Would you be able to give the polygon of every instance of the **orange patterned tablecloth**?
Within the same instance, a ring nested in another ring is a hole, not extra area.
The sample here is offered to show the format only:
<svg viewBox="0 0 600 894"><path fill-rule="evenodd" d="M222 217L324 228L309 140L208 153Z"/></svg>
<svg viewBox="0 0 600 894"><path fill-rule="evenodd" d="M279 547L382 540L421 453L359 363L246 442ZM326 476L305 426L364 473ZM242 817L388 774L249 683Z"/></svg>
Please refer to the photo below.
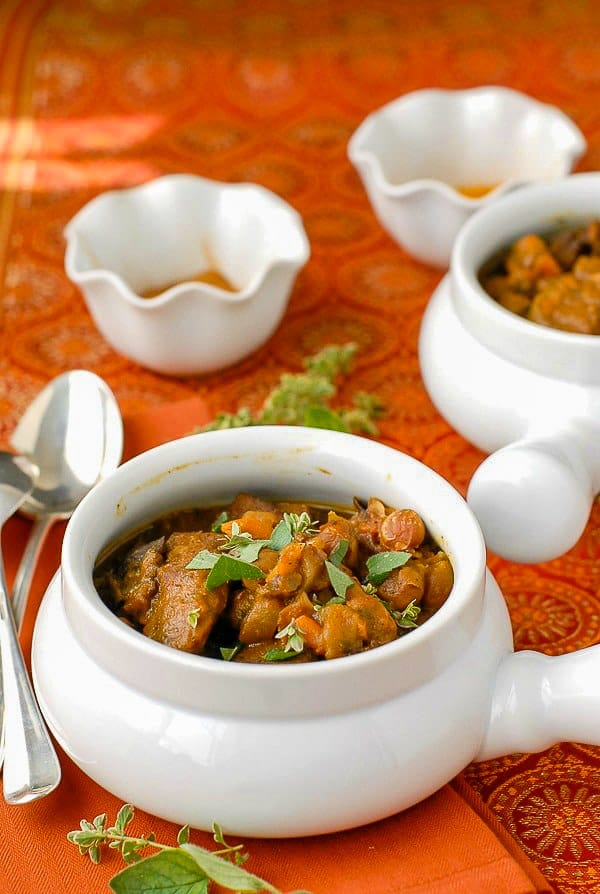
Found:
<svg viewBox="0 0 600 894"><path fill-rule="evenodd" d="M20 414L45 381L71 367L87 367L107 379L125 412L200 394L214 411L258 404L283 370L299 370L302 357L329 342L356 341L361 354L346 388L377 391L390 409L381 426L381 439L429 463L463 491L482 456L446 425L429 402L419 376L416 343L421 313L440 275L410 259L380 229L345 154L348 137L366 113L404 92L426 86L463 87L492 83L508 85L560 106L579 124L590 144L580 169L596 169L600 160L600 20L595 0L522 0L508 22L505 0L463 2L384 0L346 2L231 0L2 0L0 7L0 297L2 316L0 363L0 439L4 447ZM280 330L262 350L227 372L187 380L158 376L117 356L95 329L80 296L63 273L63 226L84 202L106 188L132 185L165 173L184 171L230 181L253 180L279 193L303 214L313 256L301 275ZM561 894L600 891L600 749L564 743L536 756L516 756L469 767L465 776L525 851ZM596 507L581 542L565 558L539 566L515 566L490 555L490 564L509 602L517 646L557 654L600 641L600 508Z"/></svg>

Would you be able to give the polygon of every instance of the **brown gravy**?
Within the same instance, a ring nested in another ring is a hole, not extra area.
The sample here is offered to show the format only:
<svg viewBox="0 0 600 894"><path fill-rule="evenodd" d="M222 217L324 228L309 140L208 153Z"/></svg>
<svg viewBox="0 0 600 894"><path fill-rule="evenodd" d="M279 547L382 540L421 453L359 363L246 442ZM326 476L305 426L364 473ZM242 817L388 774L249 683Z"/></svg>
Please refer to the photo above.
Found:
<svg viewBox="0 0 600 894"><path fill-rule="evenodd" d="M155 298L174 286L182 284L184 282L193 282L204 283L210 285L227 292L234 292L238 291L224 275L216 270L208 270L180 281L166 284L158 288L149 289L139 293L140 297L147 299Z"/></svg>

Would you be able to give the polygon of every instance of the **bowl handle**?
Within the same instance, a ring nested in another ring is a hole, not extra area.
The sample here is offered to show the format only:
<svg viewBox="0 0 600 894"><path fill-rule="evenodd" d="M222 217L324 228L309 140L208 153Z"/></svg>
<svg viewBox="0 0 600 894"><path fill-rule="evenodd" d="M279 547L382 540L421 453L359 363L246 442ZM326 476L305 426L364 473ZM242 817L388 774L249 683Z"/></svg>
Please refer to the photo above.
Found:
<svg viewBox="0 0 600 894"><path fill-rule="evenodd" d="M573 653L554 657L531 651L511 653L504 657L499 666L486 734L475 760L486 760L516 752L537 752L561 741L573 741L593 745L600 745L600 645L595 645Z"/></svg>
<svg viewBox="0 0 600 894"><path fill-rule="evenodd" d="M594 494L593 474L576 437L565 435L536 439L525 439L506 446L489 456L474 473L468 489L467 500L481 526L487 546L497 554L511 561L533 563L548 561L568 551L577 542L585 527L591 510Z"/></svg>

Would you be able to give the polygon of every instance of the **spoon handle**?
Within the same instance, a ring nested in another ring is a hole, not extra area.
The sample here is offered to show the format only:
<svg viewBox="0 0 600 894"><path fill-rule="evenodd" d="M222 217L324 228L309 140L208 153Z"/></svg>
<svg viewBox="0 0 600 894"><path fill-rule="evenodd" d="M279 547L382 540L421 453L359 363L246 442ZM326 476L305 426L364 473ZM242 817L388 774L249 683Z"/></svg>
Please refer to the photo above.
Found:
<svg viewBox="0 0 600 894"><path fill-rule="evenodd" d="M54 521L52 515L42 515L34 520L28 541L15 577L12 595L12 610L17 630L20 630L22 623L34 571L44 540Z"/></svg>
<svg viewBox="0 0 600 894"><path fill-rule="evenodd" d="M7 593L3 568L0 564L0 651L4 700L4 758L3 785L5 801L12 804L25 803L50 793L60 783L61 771L59 762L36 700L24 662L18 638L14 619Z"/></svg>

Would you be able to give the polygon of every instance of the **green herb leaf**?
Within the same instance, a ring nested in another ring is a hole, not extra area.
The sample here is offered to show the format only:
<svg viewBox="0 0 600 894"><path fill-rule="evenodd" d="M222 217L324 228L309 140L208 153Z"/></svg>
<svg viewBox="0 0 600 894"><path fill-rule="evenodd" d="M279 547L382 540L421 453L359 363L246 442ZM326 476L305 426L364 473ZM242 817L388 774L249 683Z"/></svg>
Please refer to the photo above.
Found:
<svg viewBox="0 0 600 894"><path fill-rule="evenodd" d="M190 828L189 824L185 824L179 831L177 837L177 841L179 845L185 844L189 842L190 834Z"/></svg>
<svg viewBox="0 0 600 894"><path fill-rule="evenodd" d="M297 653L291 650L287 651L284 649L270 649L265 653L264 658L267 661L281 661L297 657Z"/></svg>
<svg viewBox="0 0 600 894"><path fill-rule="evenodd" d="M345 600L346 592L350 586L354 583L353 579L330 561L326 561L325 564L331 584L336 594L343 599Z"/></svg>
<svg viewBox="0 0 600 894"><path fill-rule="evenodd" d="M306 371L296 374L284 373L275 387L266 398L262 407L255 416L248 407L240 407L236 413L219 413L212 423L198 430L202 431L246 426L275 424L302 425L346 431L358 431L370 434L377 434L377 427L374 420L383 414L381 402L374 396L360 392L352 399L353 406L334 411L329 408L328 403L336 394L338 376L347 374L358 348L354 343L343 345L330 345L302 361Z"/></svg>
<svg viewBox="0 0 600 894"><path fill-rule="evenodd" d="M253 540L252 535L248 532L240 533L240 525L236 522L232 522L231 535L224 535L226 539L223 544L219 547L220 551L232 552L234 549L243 547L254 541Z"/></svg>
<svg viewBox="0 0 600 894"><path fill-rule="evenodd" d="M388 552L376 553L367 559L368 581L376 586L380 585L389 575L393 570L406 564L411 557L411 553L399 551L397 552Z"/></svg>
<svg viewBox="0 0 600 894"><path fill-rule="evenodd" d="M117 894L151 894L156 891L162 894L209 894L209 877L195 859L182 849L192 847L187 844L179 848L166 849L129 866L113 877L109 883L111 889Z"/></svg>
<svg viewBox="0 0 600 894"><path fill-rule="evenodd" d="M205 849L193 844L185 844L180 847L185 853L190 855L200 869L212 880L222 886L238 892L260 892L265 891L279 894L277 889L264 880L258 877Z"/></svg>
<svg viewBox="0 0 600 894"><path fill-rule="evenodd" d="M129 864L135 863L141 861L142 858L140 852L146 845L134 840L126 839L120 842L121 846L120 848L123 861Z"/></svg>
<svg viewBox="0 0 600 894"><path fill-rule="evenodd" d="M107 819L107 815L108 814L104 813L99 815L94 818L93 823L94 828L100 832L104 832Z"/></svg>
<svg viewBox="0 0 600 894"><path fill-rule="evenodd" d="M261 569L256 566L251 564L226 555L221 555L212 568L207 578L206 584L207 588L211 589L232 580L253 579L260 579L265 577L265 573Z"/></svg>
<svg viewBox="0 0 600 894"><path fill-rule="evenodd" d="M222 658L226 661L230 661L238 654L242 647L242 643L238 643L231 647L220 647L220 651Z"/></svg>
<svg viewBox="0 0 600 894"><path fill-rule="evenodd" d="M299 514L293 513L284 513L283 520L288 528L292 538L302 534L309 534L316 533L318 529L306 511Z"/></svg>
<svg viewBox="0 0 600 894"><path fill-rule="evenodd" d="M421 611L421 607L416 604L415 600L412 600L406 608L401 612L394 612L395 619L399 627L408 628L415 628L419 625L415 622Z"/></svg>
<svg viewBox="0 0 600 894"><path fill-rule="evenodd" d="M188 624L195 630L197 626L198 620L201 613L201 609L195 609L190 611L187 617Z"/></svg>
<svg viewBox="0 0 600 894"><path fill-rule="evenodd" d="M116 818L114 827L108 831L113 832L120 835L124 834L127 827L134 817L134 809L132 805L128 804L124 804L119 810Z"/></svg>
<svg viewBox="0 0 600 894"><path fill-rule="evenodd" d="M222 511L212 524L211 529L212 532L220 533L222 524L223 524L229 520L229 516L226 511Z"/></svg>
<svg viewBox="0 0 600 894"><path fill-rule="evenodd" d="M282 519L273 530L271 537L267 544L272 550L280 551L292 541L293 537L290 526L286 523L285 519Z"/></svg>
<svg viewBox="0 0 600 894"><path fill-rule="evenodd" d="M289 637L283 650L287 652L291 650L294 652L299 653L303 651L304 645L304 638L297 628L294 619L289 624L276 634L274 638L279 639L285 636Z"/></svg>
<svg viewBox="0 0 600 894"><path fill-rule="evenodd" d="M345 601L345 596L334 596L321 606L322 609L326 606L337 604L345 604L346 600Z"/></svg>
<svg viewBox="0 0 600 894"><path fill-rule="evenodd" d="M341 540L336 547L332 552L329 557L329 561L338 568L340 566L347 553L349 546L349 541L345 540Z"/></svg>
<svg viewBox="0 0 600 894"><path fill-rule="evenodd" d="M76 845L81 849L86 850L96 842L98 838L98 832L86 830L76 830L68 833L67 837L70 842Z"/></svg>
<svg viewBox="0 0 600 894"><path fill-rule="evenodd" d="M193 570L199 570L212 569L220 557L218 555L207 550L203 550L196 554L186 566L186 569Z"/></svg>
<svg viewBox="0 0 600 894"><path fill-rule="evenodd" d="M344 432L349 432L349 429L339 414L326 407L313 405L306 408L304 415L303 423L305 426Z"/></svg>
<svg viewBox="0 0 600 894"><path fill-rule="evenodd" d="M262 540L250 540L242 545L235 546L228 552L232 557L248 563L252 563L256 561L263 547L267 545L268 541Z"/></svg>

